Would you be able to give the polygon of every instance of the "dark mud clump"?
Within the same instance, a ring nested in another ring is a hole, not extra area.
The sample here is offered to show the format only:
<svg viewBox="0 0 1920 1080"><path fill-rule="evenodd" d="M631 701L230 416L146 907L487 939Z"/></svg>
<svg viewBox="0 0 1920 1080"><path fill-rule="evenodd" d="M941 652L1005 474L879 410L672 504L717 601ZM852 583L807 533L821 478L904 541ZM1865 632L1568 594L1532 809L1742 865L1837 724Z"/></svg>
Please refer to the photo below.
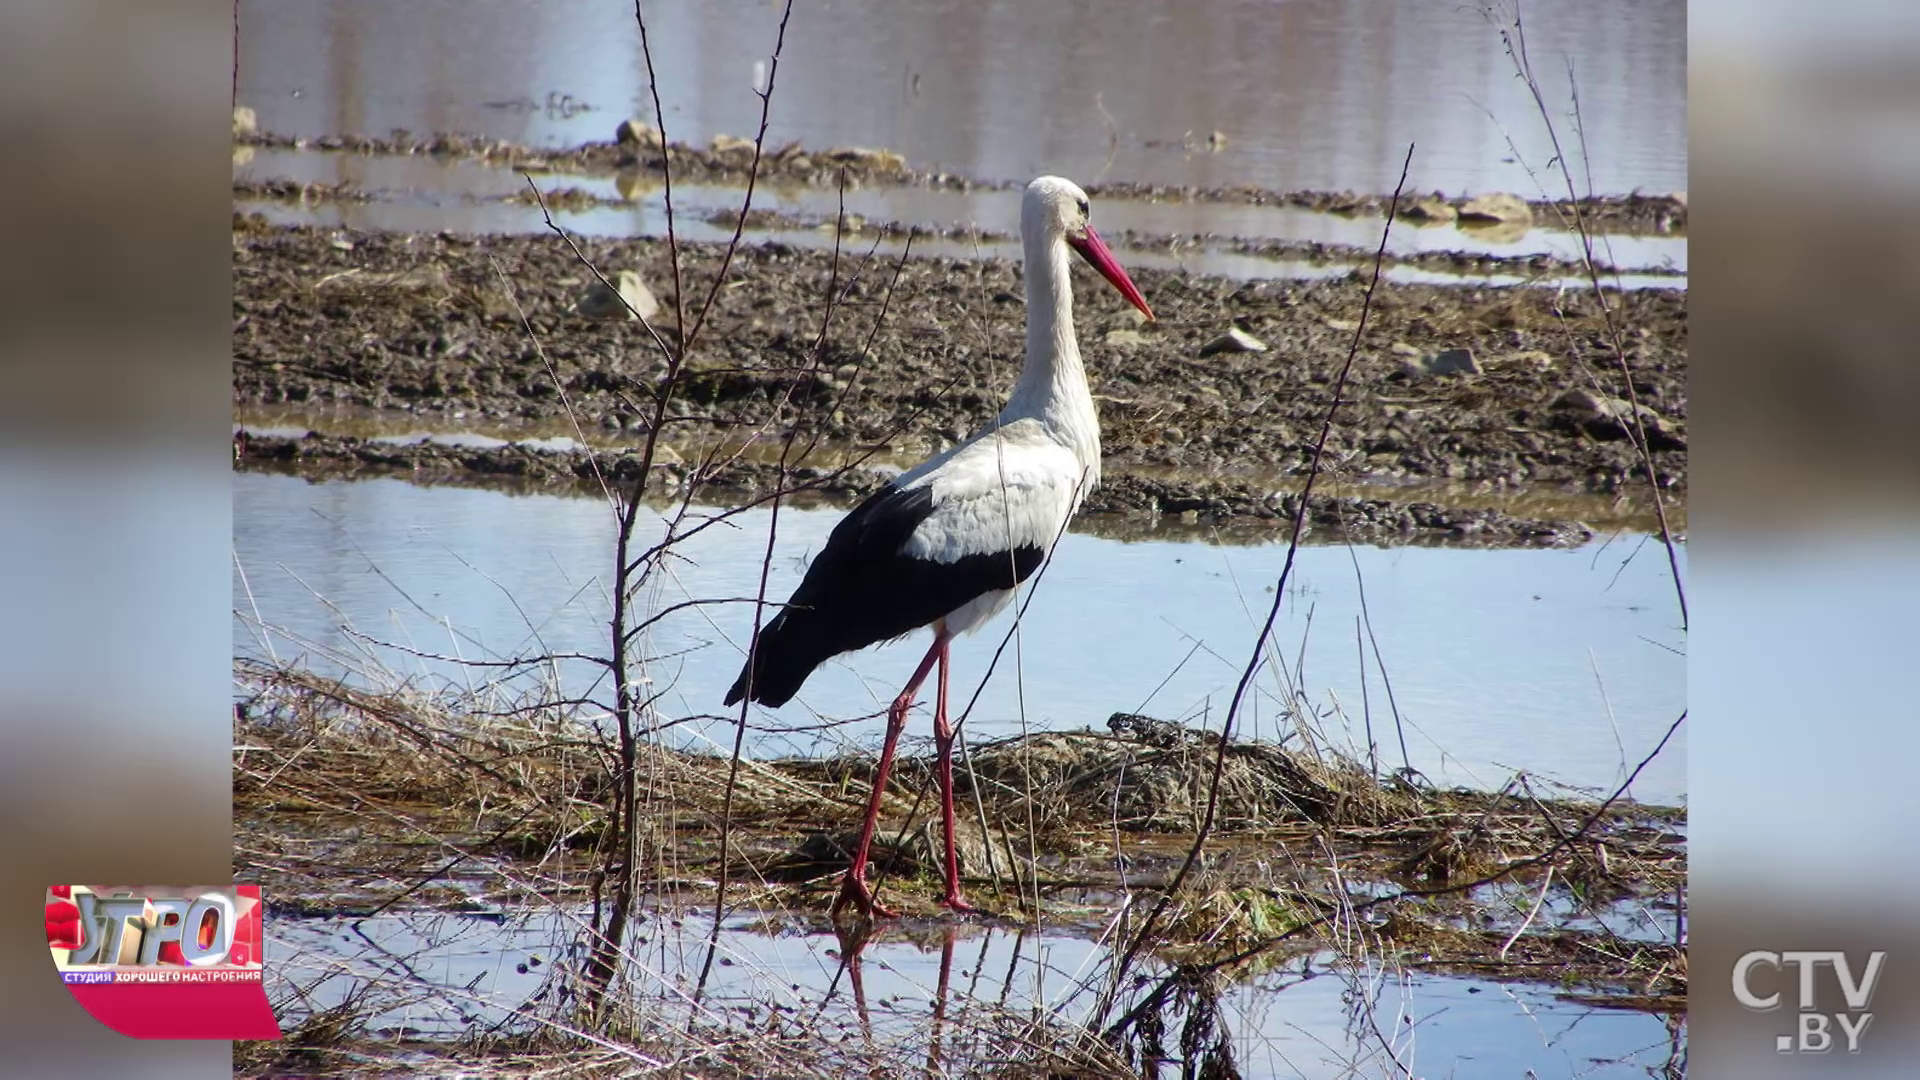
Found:
<svg viewBox="0 0 1920 1080"><path fill-rule="evenodd" d="M637 431L665 364L640 323L586 320L570 308L592 277L556 237L346 234L315 227L276 227L242 216L234 228L234 392L236 405L362 406L442 419L533 420L575 416L596 431ZM769 243L739 250L669 410L681 435L722 434L769 419L834 443L926 453L987 423L1000 406L1019 364L1024 320L1019 267L1001 260L908 259L890 290L894 266ZM1598 386L1596 400L1625 398L1605 313L1588 291L1381 284L1327 450L1325 473L1341 480L1457 479L1502 485L1553 484L1607 493L1647 483L1624 427L1570 418L1563 394ZM1304 473L1366 291L1362 280L1240 282L1143 269L1133 273L1161 320L1144 326L1088 272L1080 279L1079 330L1104 429L1108 478L1169 470L1230 480ZM1686 297L1646 290L1607 294L1639 406L1670 438L1653 458L1663 488L1685 489ZM664 242L582 241L582 249L601 269L636 268L662 299L661 332L677 333ZM704 302L723 252L714 245L682 245L689 309ZM1269 351L1200 354L1231 327L1261 339ZM1464 349L1474 374L1425 375L1423 357ZM817 358L813 350L830 285L841 298Z"/></svg>

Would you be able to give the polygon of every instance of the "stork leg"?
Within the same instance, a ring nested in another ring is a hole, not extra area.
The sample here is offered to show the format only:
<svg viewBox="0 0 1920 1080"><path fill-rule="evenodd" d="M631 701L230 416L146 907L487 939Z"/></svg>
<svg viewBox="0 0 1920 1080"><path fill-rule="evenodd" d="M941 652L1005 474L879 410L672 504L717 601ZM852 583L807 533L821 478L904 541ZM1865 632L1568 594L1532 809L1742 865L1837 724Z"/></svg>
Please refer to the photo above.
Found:
<svg viewBox="0 0 1920 1080"><path fill-rule="evenodd" d="M935 734L937 753L937 765L940 781L945 844L945 905L957 912L971 912L976 910L963 899L960 887L956 846L956 821L952 753L956 730L949 721L947 708L948 696L948 639L943 633L937 641L939 668L935 717Z"/></svg>
<svg viewBox="0 0 1920 1080"><path fill-rule="evenodd" d="M830 916L837 916L841 909L850 903L864 916L894 917L895 913L879 905L874 899L866 878L872 840L877 824L883 794L897 744L918 689L937 660L944 660L948 635L937 628L935 640L905 687L888 709L888 724L862 829L851 864L844 877L841 889L830 909Z"/></svg>

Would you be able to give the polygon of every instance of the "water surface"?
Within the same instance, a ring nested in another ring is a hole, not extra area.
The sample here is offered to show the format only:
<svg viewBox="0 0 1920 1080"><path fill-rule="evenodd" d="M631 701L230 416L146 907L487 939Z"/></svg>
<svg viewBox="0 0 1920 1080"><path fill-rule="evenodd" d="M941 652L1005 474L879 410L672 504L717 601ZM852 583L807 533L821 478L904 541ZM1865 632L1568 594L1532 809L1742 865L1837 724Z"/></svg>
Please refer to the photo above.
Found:
<svg viewBox="0 0 1920 1080"><path fill-rule="evenodd" d="M1553 151L1533 102L1481 5L1400 0L1130 0L1099 4L846 0L797 4L775 90L771 137L819 146L884 145L920 167L1012 181L1051 171L1088 180L1386 193L1393 188L1408 142L1420 146L1411 183L1419 190L1540 192ZM533 7L507 0L323 0L299 4L244 0L239 4L239 101L256 109L263 131L289 136L461 132L550 147L609 139L620 117L652 110L631 4L606 0L556 0ZM1569 69L1577 85L1586 147L1579 183L1602 195L1686 188L1686 4L1681 0L1526 5L1528 46L1553 118L1573 144ZM752 135L780 10L767 0L676 0L645 5L670 135L702 144L716 134Z"/></svg>
<svg viewBox="0 0 1920 1080"><path fill-rule="evenodd" d="M1439 783L1496 789L1518 770L1571 785L1611 790L1685 708L1685 644L1659 544L1631 534L1573 551L1314 546L1303 549L1273 636L1274 660L1254 685L1239 722L1243 734L1280 739L1306 714L1331 742L1365 755L1367 723L1382 771L1409 764ZM417 486L397 480L311 482L283 475L234 474L236 650L430 684L485 688L491 672L432 657L483 659L605 649L610 510L598 499ZM1138 711L1218 727L1271 600L1285 545L1226 545L1171 526L1151 539L1130 541L1066 535L965 727L975 741L1043 729L1102 728L1113 711ZM753 615L745 603L695 608L664 620L643 644L662 721L712 717L674 727L668 737L699 745L730 746L734 717L719 701L741 665ZM920 637L829 661L785 709L751 712L753 754L818 753L879 740L880 721L822 725L877 714L909 675L925 645ZM770 515L762 509L702 532L640 597L648 605L755 595ZM767 595L784 600L841 511L786 509L779 520ZM1010 615L953 647L955 710L974 694L1014 621ZM1643 773L1632 794L1649 802L1685 799L1685 749L1674 745ZM594 688L587 667L561 665L569 690ZM659 537L660 525L643 514L643 536Z"/></svg>
<svg viewBox="0 0 1920 1080"><path fill-rule="evenodd" d="M1093 996L1077 985L1112 961L1104 947L1078 937L989 926L891 927L857 952L861 978L857 995L845 967L847 942L776 916L732 919L718 937L719 957L697 1006L692 1003L710 920L647 918L636 924L629 967L631 991L662 1025L684 1025L687 1012L754 1025L795 1023L891 1062L925 1056L937 1076L939 1060L966 1060L968 1036L994 1014L1024 1019L1044 1010L1066 1025L1084 1019ZM1541 988L1384 970L1370 964L1352 972L1317 954L1300 956L1218 993L1218 1029L1246 1077L1329 1077L1395 1075L1394 1059L1423 1076L1645 1077L1677 1047L1662 1017L1581 1005ZM452 1037L475 1028L526 1026L513 1015L526 1002L550 1008L561 993L555 967L577 961L584 912L561 910L505 919L396 914L362 921L270 919L267 952L272 994L297 981L309 995L284 1022L339 1001L355 983L379 986L369 1034ZM1165 1013L1167 1048L1177 1053L1186 1012L1178 1007Z"/></svg>
<svg viewBox="0 0 1920 1080"><path fill-rule="evenodd" d="M237 182L340 186L366 197L303 203L244 198L238 208L286 223L326 225L364 231L544 234L548 229L542 209L528 200L528 178L520 172L466 160L264 149L243 154L232 171ZM1241 277L1308 276L1300 259L1250 258L1232 253L1231 242L1282 240L1370 251L1380 243L1382 216L1348 216L1293 207L1193 201L1160 202L1104 197L1096 205L1099 228L1119 249L1129 249L1128 236L1189 238L1191 246L1176 257L1130 249L1128 263L1183 266L1196 272ZM841 209L861 221L971 233L969 241L921 240L915 248L955 256L1020 257L1017 245L1004 242L1017 228L1019 192L1010 190L955 191L904 186L838 191L765 184L755 189L754 208L778 212L790 221L747 231L746 237L831 248L833 222ZM667 217L665 191L657 183L640 188L615 177L535 173L533 179L545 195L576 189L607 201L584 209L552 209L554 219L577 233L603 237L664 236ZM1454 225L1417 225L1403 220L1387 239L1389 255L1459 252L1502 257L1545 255L1570 263L1583 257L1578 233L1543 223L1518 235ZM675 230L685 240L725 242L746 192L740 186L680 184L674 188ZM1626 272L1686 273L1688 244L1684 235L1600 235L1595 242L1596 261ZM1666 277L1649 282L1659 287L1683 286L1684 278ZM1321 263L1335 273L1345 273L1349 263Z"/></svg>

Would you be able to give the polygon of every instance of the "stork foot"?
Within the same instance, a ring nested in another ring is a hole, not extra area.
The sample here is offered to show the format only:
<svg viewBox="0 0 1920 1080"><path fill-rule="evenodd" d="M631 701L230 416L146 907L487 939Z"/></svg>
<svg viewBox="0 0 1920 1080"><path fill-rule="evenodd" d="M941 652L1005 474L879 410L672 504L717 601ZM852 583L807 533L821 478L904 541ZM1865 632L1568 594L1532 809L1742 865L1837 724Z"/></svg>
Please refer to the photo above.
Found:
<svg viewBox="0 0 1920 1080"><path fill-rule="evenodd" d="M896 912L884 907L875 900L870 886L865 880L860 868L850 868L843 877L841 888L830 908L830 918L837 918L842 910L850 904L861 916L869 918L896 918Z"/></svg>
<svg viewBox="0 0 1920 1080"><path fill-rule="evenodd" d="M967 902L956 889L947 895L942 901L945 906L957 914L976 914L979 909Z"/></svg>

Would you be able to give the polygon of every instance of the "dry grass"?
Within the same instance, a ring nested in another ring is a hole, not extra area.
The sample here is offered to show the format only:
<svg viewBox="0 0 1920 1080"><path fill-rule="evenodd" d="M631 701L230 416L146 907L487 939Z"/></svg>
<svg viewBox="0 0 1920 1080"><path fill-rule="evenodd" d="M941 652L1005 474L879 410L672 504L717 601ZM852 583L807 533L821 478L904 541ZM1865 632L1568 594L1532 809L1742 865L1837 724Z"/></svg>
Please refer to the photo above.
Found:
<svg viewBox="0 0 1920 1080"><path fill-rule="evenodd" d="M403 689L379 693L296 669L246 662L237 669L248 698L235 729L236 872L285 898L305 896L310 910L360 910L396 902L434 909L470 899L445 883L484 867L511 867L537 891L555 897L583 894L606 822L613 758L600 735L552 710L524 708L478 715ZM1168 945L1241 944L1325 911L1344 878L1425 890L1471 883L1544 851L1579 828L1596 805L1589 798L1539 798L1524 777L1502 792L1436 791L1373 777L1357 762L1322 749L1312 754L1264 743L1235 741L1226 748L1214 843L1200 884L1184 900ZM979 746L957 780L966 804L976 786L993 829L992 854L973 823L963 821L959 848L968 877L985 881L989 869L1042 887L1121 890L1162 880L1202 814L1218 737L1166 724L1152 739L1081 732L1040 733ZM745 760L734 803L735 871L779 906L814 911L831 895L817 883L842 869L870 776L871 758ZM653 886L692 896L711 890L728 760L645 742L640 746L641 835ZM1628 804L1611 809L1552 861L1560 882L1595 906L1634 895L1666 895L1685 875L1677 812ZM880 867L897 894L922 892L915 880L937 873L931 758L901 760L885 804ZM1128 869L1118 867L1115 838L1123 841ZM1520 881L1537 882L1544 867L1532 867Z"/></svg>
<svg viewBox="0 0 1920 1080"><path fill-rule="evenodd" d="M235 729L234 806L241 818L321 821L347 814L380 831L413 829L455 841L498 833L495 849L527 859L593 845L604 816L612 762L602 736L553 709L524 708L509 716L451 712L447 703L402 690L375 692L304 670L245 661L237 669L249 695ZM1371 776L1360 762L1324 750L1311 754L1265 743L1235 741L1226 748L1216 829L1220 834L1283 844L1321 834L1408 881L1457 882L1534 853L1573 829L1593 805L1588 799L1535 797L1525 782L1496 793L1430 790ZM991 820L1022 825L1031 809L1040 851L1071 856L1110 833L1190 835L1203 811L1218 736L1168 725L1177 734L1163 745L1088 731L1036 733L979 746L956 780L967 802L976 786ZM735 792L735 823L752 831L783 834L792 856L833 864L832 836L859 818L872 759L855 756L741 762L751 779ZM1623 879L1663 884L1675 851L1671 811L1628 805L1605 817L1590 842L1570 847L1567 872L1598 880ZM712 822L723 797L728 759L645 742L639 771L643 806L676 808L679 831L696 835ZM934 762L918 756L901 759L883 812L903 841L898 857L915 864L925 858Z"/></svg>

